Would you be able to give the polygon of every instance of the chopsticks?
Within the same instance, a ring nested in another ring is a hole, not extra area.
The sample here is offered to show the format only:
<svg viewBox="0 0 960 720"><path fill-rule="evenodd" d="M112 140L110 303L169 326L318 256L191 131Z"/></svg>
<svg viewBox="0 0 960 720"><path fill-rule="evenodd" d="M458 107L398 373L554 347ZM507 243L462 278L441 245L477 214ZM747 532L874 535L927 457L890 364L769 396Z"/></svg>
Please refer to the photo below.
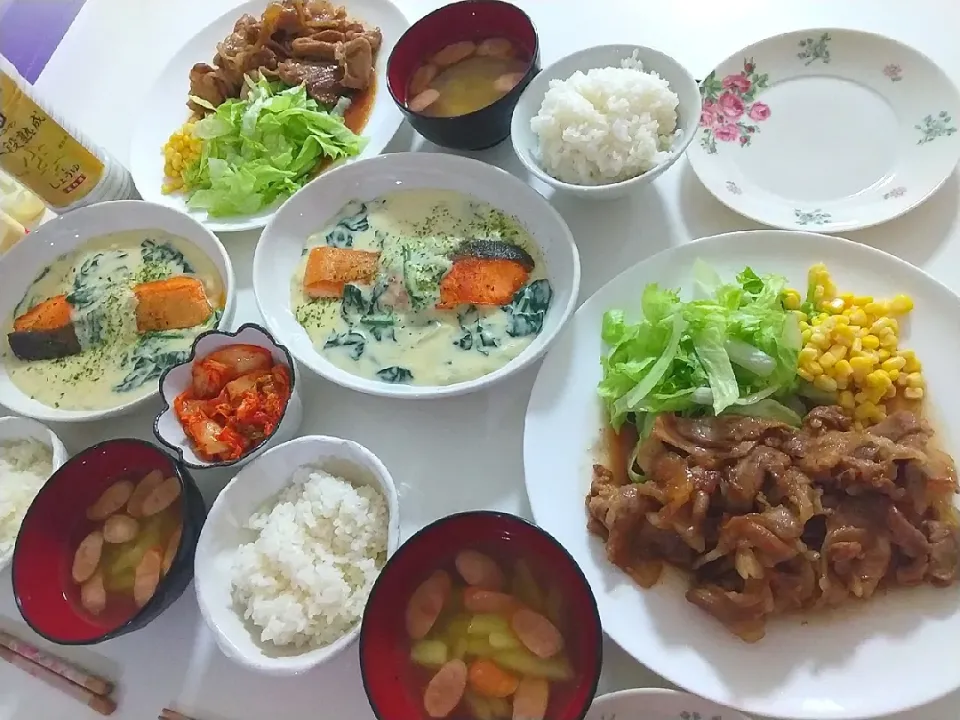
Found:
<svg viewBox="0 0 960 720"><path fill-rule="evenodd" d="M194 719L168 708L163 708L157 720L194 720Z"/></svg>
<svg viewBox="0 0 960 720"><path fill-rule="evenodd" d="M0 658L84 704L102 715L111 715L116 709L118 704L109 696L115 685L110 681L90 673L68 662L43 651L5 632L0 631Z"/></svg>

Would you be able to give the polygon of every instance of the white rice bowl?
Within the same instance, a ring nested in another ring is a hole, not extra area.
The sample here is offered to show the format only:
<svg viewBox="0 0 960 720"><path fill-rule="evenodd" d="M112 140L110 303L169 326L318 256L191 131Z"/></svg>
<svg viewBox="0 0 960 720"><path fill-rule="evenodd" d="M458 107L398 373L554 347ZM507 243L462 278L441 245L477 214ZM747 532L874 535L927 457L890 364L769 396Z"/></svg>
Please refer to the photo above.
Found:
<svg viewBox="0 0 960 720"><path fill-rule="evenodd" d="M231 595L238 610L259 632L260 641L278 646L324 647L340 639L360 621L368 596L387 556L389 514L387 502L382 493L372 486L356 484L309 465L296 469L288 487L249 520L246 527L258 533L256 540L239 546L233 559L231 577Z"/></svg>
<svg viewBox="0 0 960 720"><path fill-rule="evenodd" d="M36 439L26 438L16 440L0 441L0 570L11 560L19 530L25 515L37 494L54 471L54 453L51 447Z"/></svg>
<svg viewBox="0 0 960 720"><path fill-rule="evenodd" d="M621 182L642 175L670 158L672 146L678 134L678 115L679 97L657 73L644 71L635 53L633 57L623 60L620 67L606 67L574 72L567 80L551 80L539 111L530 121L530 128L538 139L537 159L544 171L557 180L576 185L603 185Z"/></svg>

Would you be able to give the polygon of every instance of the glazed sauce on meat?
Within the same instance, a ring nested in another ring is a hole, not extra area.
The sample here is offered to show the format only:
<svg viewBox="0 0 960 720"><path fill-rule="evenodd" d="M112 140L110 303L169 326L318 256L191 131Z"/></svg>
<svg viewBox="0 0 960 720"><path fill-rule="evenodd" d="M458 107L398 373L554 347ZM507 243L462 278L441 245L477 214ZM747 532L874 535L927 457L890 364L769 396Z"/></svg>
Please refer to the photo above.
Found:
<svg viewBox="0 0 960 720"><path fill-rule="evenodd" d="M615 431L611 426L605 424L602 430L602 434L595 453L597 462L603 465L611 471L615 485L622 485L628 483L627 468L632 460L631 456L639 439L639 432L633 423L625 423L619 432Z"/></svg>

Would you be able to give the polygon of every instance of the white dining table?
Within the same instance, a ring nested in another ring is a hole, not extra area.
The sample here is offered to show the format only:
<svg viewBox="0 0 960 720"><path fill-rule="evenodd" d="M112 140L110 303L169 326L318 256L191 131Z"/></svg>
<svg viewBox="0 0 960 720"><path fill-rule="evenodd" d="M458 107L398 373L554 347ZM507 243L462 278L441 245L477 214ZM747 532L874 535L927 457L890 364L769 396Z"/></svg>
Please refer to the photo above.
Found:
<svg viewBox="0 0 960 720"><path fill-rule="evenodd" d="M469 509L497 509L530 517L523 481L522 432L527 400L538 369L537 365L481 393L437 401L398 401L357 394L306 373L301 384L306 416L300 433L336 435L361 442L381 457L398 483L403 538L441 516ZM675 57L700 79L732 52L770 35L807 28L852 28L880 33L912 45L941 65L955 82L960 83L960 1L944 0L690 0L681 3L645 0L513 0L530 13L539 31L543 66L583 47L617 42L649 45ZM373 720L363 689L356 647L304 676L280 679L251 673L222 655L201 618L192 587L163 615L141 631L91 647L55 649L59 654L118 681L118 720L152 720L163 707L175 707L199 720ZM238 0L88 0L35 85L63 115L124 162L145 95L167 60L192 34L236 4ZM578 242L582 263L581 301L623 269L655 253L701 236L761 227L723 207L702 186L684 159L630 198L603 204L551 196L550 190L528 176L507 142L471 156L515 173L547 196L569 225ZM960 292L960 183L956 172L930 200L899 219L846 237L900 256ZM6 663L0 663L0 720L91 720L99 715ZM126 436L151 438L156 404L134 414L98 423L53 426L72 453L103 439ZM252 291L251 262L259 231L220 236L233 259L238 285L237 323L260 320ZM599 693L666 683L607 640ZM0 576L0 627L47 647L26 629L16 609L8 571ZM946 720L960 717L960 691L927 706L895 716L904 720ZM444 152L403 126L386 151ZM228 471L207 471L194 474L209 501L231 479ZM411 22L443 3L434 0L395 0ZM890 662L924 663L920 658L890 658Z"/></svg>

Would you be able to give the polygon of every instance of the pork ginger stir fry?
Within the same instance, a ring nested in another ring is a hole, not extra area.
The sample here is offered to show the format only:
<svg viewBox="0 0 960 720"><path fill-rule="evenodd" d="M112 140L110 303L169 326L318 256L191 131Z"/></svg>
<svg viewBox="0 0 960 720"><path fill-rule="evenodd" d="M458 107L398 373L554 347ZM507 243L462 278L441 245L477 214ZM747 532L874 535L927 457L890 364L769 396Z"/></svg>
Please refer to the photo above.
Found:
<svg viewBox="0 0 960 720"><path fill-rule="evenodd" d="M898 411L865 431L852 430L851 421L838 406L820 406L807 413L800 430L772 420L732 416L688 418L659 414L650 434L629 459L636 482L629 482L623 468L610 469L597 464L587 503L590 530L604 539L608 558L644 587L656 585L665 563L689 572L692 580L686 598L724 624L732 632L749 643L762 639L768 616L837 605L854 600L868 600L881 587L928 584L943 588L956 582L958 571L957 519L952 502L958 487L953 459L931 446L931 427L910 411Z"/></svg>
<svg viewBox="0 0 960 720"><path fill-rule="evenodd" d="M215 108L227 99L240 97L245 75L256 73L291 86L304 84L309 95L322 105L332 107L342 98L370 88L375 81L374 64L382 42L380 30L348 16L344 8L323 0L283 0L270 3L259 19L247 13L238 19L231 34L218 44L213 64L198 63L190 70L190 96L202 99ZM205 114L209 110L191 100L187 103L196 113Z"/></svg>

